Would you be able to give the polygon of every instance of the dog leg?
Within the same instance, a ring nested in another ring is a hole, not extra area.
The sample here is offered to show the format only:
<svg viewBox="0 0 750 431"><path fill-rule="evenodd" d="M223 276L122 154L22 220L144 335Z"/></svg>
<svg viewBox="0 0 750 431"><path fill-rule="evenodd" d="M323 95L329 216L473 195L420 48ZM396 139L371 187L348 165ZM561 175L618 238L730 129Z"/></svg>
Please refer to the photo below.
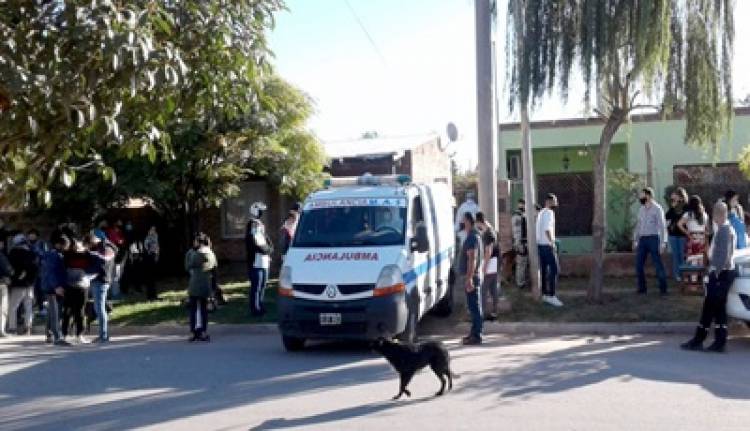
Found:
<svg viewBox="0 0 750 431"><path fill-rule="evenodd" d="M437 376L441 383L441 387L439 391L434 395L436 396L440 396L444 394L446 385L446 380L444 376L442 375L444 374L443 370L439 369L439 367L431 364L431 368L435 375Z"/></svg>
<svg viewBox="0 0 750 431"><path fill-rule="evenodd" d="M406 374L401 374L400 379L400 391L396 398L393 399L399 399L402 394L406 394L409 397L411 397L411 393L407 388L408 385L413 377L414 373L404 373Z"/></svg>
<svg viewBox="0 0 750 431"><path fill-rule="evenodd" d="M446 376L448 380L448 389L449 391L452 390L453 384L453 375L451 371L449 369L446 373Z"/></svg>

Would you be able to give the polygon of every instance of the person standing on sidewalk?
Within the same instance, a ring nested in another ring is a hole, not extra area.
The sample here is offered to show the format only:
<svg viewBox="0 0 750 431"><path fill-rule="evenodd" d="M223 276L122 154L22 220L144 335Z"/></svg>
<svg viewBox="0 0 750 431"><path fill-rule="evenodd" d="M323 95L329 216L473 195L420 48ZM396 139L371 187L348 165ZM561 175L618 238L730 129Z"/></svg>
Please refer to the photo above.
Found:
<svg viewBox="0 0 750 431"><path fill-rule="evenodd" d="M158 232L155 226L151 226L143 242L143 265L144 279L146 287L146 294L147 300L152 301L158 300L156 285L156 279L158 272L158 265L160 254L160 248Z"/></svg>
<svg viewBox="0 0 750 431"><path fill-rule="evenodd" d="M686 190L681 187L677 187L670 196L670 207L665 216L667 225L669 246L671 254L672 266L672 275L676 282L681 282L680 268L685 262L685 252L687 237L680 228L679 224L685 212L688 196Z"/></svg>
<svg viewBox="0 0 750 431"><path fill-rule="evenodd" d="M6 337L6 327L9 308L9 288L14 271L5 253L5 240L0 241L0 338Z"/></svg>
<svg viewBox="0 0 750 431"><path fill-rule="evenodd" d="M76 340L78 344L88 344L90 341L83 336L84 326L84 307L87 299L92 277L88 272L92 267L90 254L83 242L79 240L73 240L69 248L64 255L64 261L66 269L66 284L64 295L62 330L63 339L67 339L71 318L75 322Z"/></svg>
<svg viewBox="0 0 750 431"><path fill-rule="evenodd" d="M89 237L89 244L91 269L88 272L95 275L91 283L91 287L94 299L94 307L97 317L99 329L99 337L94 341L98 343L105 343L109 342L108 322L108 316L106 307L107 295L112 282L115 270L115 259L117 252L117 248L104 237L92 233Z"/></svg>
<svg viewBox="0 0 750 431"><path fill-rule="evenodd" d="M685 350L702 350L704 341L708 334L711 324L715 322L715 341L705 350L720 353L725 351L728 334L726 306L728 291L737 275L733 259L736 248L736 234L728 218L729 208L724 202L719 201L714 206L713 215L717 228L709 253L708 281L700 321L693 338L680 346Z"/></svg>
<svg viewBox="0 0 750 431"><path fill-rule="evenodd" d="M667 236L664 212L660 205L654 201L654 192L652 188L648 187L641 190L640 202L642 206L639 210L636 226L634 230L634 247L636 251L636 266L638 282L637 294L646 294L647 291L645 273L646 258L650 255L654 264L659 282L659 288L662 296L667 295L667 283L665 271L661 258L661 254L666 246Z"/></svg>
<svg viewBox="0 0 750 431"><path fill-rule="evenodd" d="M525 199L519 199L517 209L513 214L511 218L512 229L513 247L515 254L515 282L518 288L522 289L526 287L528 278L529 264L527 244L527 231L525 207Z"/></svg>
<svg viewBox="0 0 750 431"><path fill-rule="evenodd" d="M69 239L64 235L58 235L52 239L53 243L53 248L44 253L41 276L42 286L42 290L47 301L47 319L48 343L53 343L56 345L70 345L67 341L63 340L61 329L61 323L60 306L64 296L64 290L67 279L67 275L64 260L63 253L69 246Z"/></svg>
<svg viewBox="0 0 750 431"><path fill-rule="evenodd" d="M490 223L486 221L483 212L478 212L476 218L476 224L478 229L481 234L484 260L481 273L483 276L483 280L481 288L481 300L485 320L497 320L498 305L500 294L500 281L498 277L498 265L500 254L499 244L496 232Z"/></svg>
<svg viewBox="0 0 750 431"><path fill-rule="evenodd" d="M545 206L539 213L536 224L538 248L540 264L542 295L542 301L555 307L561 307L563 304L556 295L556 287L559 269L555 231L556 227L555 215L554 210L558 207L559 203L555 194L550 193L546 197L545 202Z"/></svg>
<svg viewBox="0 0 750 431"><path fill-rule="evenodd" d="M747 248L747 231L745 223L745 213L743 208L739 202L739 196L733 189L726 192L724 200L728 207L728 219L733 228L734 229L737 241L737 250Z"/></svg>
<svg viewBox="0 0 750 431"><path fill-rule="evenodd" d="M16 331L17 325L18 309L20 305L24 305L24 327L18 331L18 334L31 335L33 319L33 293L34 287L38 274L38 268L37 257L29 248L26 236L23 234L17 234L12 241L12 247L9 254L9 260L11 265L14 269L14 275L11 280L10 291L9 318L9 331L12 332Z"/></svg>
<svg viewBox="0 0 750 431"><path fill-rule="evenodd" d="M188 251L185 257L185 268L189 275L188 297L189 295L190 329L193 335L188 341L210 341L207 331L208 323L208 316L207 307L211 289L213 273L217 266L217 260L211 248L210 238L205 234L201 233L194 238L193 248Z"/></svg>
<svg viewBox="0 0 750 431"><path fill-rule="evenodd" d="M481 285L482 251L481 240L478 232L475 227L475 220L472 212L466 212L463 217L462 224L464 230L465 238L461 246L458 269L460 285L464 286L466 294L467 305L471 318L471 327L470 334L462 339L463 345L477 345L482 343L482 330L483 320L481 302Z"/></svg>
<svg viewBox="0 0 750 431"><path fill-rule="evenodd" d="M254 202L250 208L250 219L247 225L245 237L250 286L249 299L250 307L250 311L253 316L263 316L265 312L263 301L270 264L270 256L273 249L266 233L265 226L261 219L266 209L266 205L261 202Z"/></svg>

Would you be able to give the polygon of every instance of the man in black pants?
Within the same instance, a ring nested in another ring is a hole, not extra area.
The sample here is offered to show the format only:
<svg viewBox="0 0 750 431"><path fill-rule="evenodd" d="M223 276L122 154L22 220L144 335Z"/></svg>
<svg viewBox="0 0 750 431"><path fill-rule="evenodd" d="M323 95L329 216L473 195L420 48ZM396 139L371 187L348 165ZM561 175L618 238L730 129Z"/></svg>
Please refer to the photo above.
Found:
<svg viewBox="0 0 750 431"><path fill-rule="evenodd" d="M713 214L714 221L717 227L709 253L709 281L706 288L706 293L699 325L696 329L694 337L680 346L685 350L702 350L704 341L707 336L711 323L715 321L715 341L705 350L715 352L725 352L728 333L726 306L728 291L737 275L733 260L736 241L736 235L728 220L728 208L726 204L720 201L715 204Z"/></svg>

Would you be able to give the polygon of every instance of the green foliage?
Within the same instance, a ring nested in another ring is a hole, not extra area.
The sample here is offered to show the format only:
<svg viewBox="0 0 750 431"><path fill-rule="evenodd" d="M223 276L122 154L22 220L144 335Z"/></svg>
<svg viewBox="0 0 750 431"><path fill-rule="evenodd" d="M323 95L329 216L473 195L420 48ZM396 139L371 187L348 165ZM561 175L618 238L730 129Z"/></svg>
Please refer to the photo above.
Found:
<svg viewBox="0 0 750 431"><path fill-rule="evenodd" d="M643 175L632 173L624 169L611 170L607 176L608 182L608 205L614 213L623 215L623 223L619 226L611 225L609 228L607 242L609 251L631 251L632 246L633 232L635 224L633 209L637 201L639 189L643 187L644 181Z"/></svg>
<svg viewBox="0 0 750 431"><path fill-rule="evenodd" d="M575 66L581 69L586 89L584 101L589 104L594 93L603 105L600 113L606 117L613 115L627 116L630 111L639 107L635 102L640 91L649 99L660 99L665 114L676 108L685 111L687 123L685 138L686 143L716 149L723 134L729 129L732 110L731 63L734 41L733 2L728 0L509 0L507 51L510 66L510 104L530 102L532 106L557 86L565 97L569 84L571 69ZM515 17L522 21L519 32L513 24Z"/></svg>
<svg viewBox="0 0 750 431"><path fill-rule="evenodd" d="M260 110L259 92L262 80L270 74L265 32L273 23L273 13L282 7L280 0L186 0L182 1L132 0L124 3L107 0L6 0L0 18L0 75L0 185L3 200L21 204L34 194L44 203L48 203L49 188L57 184L71 185L83 171L95 171L107 179L115 180L114 172L107 163L121 158L146 157L151 161L173 158L170 136L179 136L196 127L210 131L222 121L230 121Z"/></svg>

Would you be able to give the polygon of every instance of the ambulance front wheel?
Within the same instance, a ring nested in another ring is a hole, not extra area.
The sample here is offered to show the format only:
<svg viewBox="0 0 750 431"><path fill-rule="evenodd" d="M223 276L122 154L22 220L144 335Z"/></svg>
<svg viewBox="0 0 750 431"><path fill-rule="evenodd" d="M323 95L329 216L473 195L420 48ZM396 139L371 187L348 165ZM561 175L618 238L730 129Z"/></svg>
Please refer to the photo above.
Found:
<svg viewBox="0 0 750 431"><path fill-rule="evenodd" d="M407 317L406 325L404 331L397 337L400 341L408 343L415 343L417 338L417 326L419 318L418 302L412 299L407 305L408 310Z"/></svg>
<svg viewBox="0 0 750 431"><path fill-rule="evenodd" d="M283 335L282 338L283 344L287 352L293 352L303 350L305 345L306 340L304 338L294 337Z"/></svg>

